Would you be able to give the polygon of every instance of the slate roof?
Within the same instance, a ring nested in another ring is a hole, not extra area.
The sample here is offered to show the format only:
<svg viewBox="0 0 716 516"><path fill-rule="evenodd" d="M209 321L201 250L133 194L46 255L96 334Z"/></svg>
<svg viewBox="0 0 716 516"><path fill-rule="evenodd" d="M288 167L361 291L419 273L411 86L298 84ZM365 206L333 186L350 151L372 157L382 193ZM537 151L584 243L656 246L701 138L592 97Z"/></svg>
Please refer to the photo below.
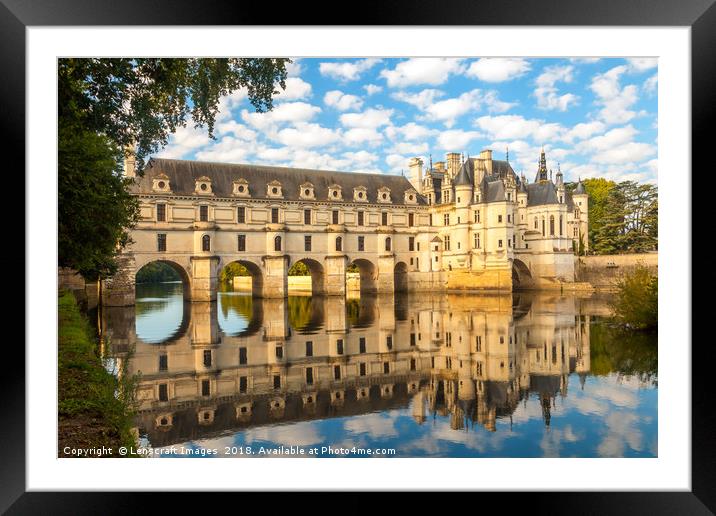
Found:
<svg viewBox="0 0 716 516"><path fill-rule="evenodd" d="M171 190L174 195L195 195L195 181L203 176L210 178L214 197L233 197L233 182L240 179L248 181L249 189L252 199L267 199L267 184L277 179L282 185L283 200L300 200L300 186L307 182L313 183L316 201L329 201L329 187L335 184L341 186L343 202L353 202L353 189L361 186L367 189L366 195L369 203L377 203L378 189L382 187L390 188L392 205L405 205L405 191L414 189L406 177L382 174L359 173L241 164L234 164L154 158L148 163L143 177L137 179L133 188L134 193L147 194L154 193L152 188L153 180L161 174L168 176ZM421 195L417 195L417 204L426 205L426 200Z"/></svg>
<svg viewBox="0 0 716 516"><path fill-rule="evenodd" d="M555 187L553 183L549 181L545 182L531 183L526 186L528 194L528 205L533 206L551 204L558 204L558 199Z"/></svg>
<svg viewBox="0 0 716 516"><path fill-rule="evenodd" d="M586 192L583 183L580 181L579 181L574 191L575 194L586 194Z"/></svg>

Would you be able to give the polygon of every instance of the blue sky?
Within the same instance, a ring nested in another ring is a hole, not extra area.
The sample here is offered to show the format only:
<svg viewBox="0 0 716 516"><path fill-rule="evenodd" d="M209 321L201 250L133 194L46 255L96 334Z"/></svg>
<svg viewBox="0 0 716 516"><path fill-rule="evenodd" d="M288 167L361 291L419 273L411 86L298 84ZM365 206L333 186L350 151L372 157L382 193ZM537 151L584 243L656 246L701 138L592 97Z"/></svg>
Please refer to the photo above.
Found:
<svg viewBox="0 0 716 516"><path fill-rule="evenodd" d="M657 181L657 60L649 58L557 59L487 58L338 59L297 59L290 65L286 91L277 96L273 112L256 114L242 90L222 99L213 141L204 130L193 128L191 123L177 132L157 155L171 158L394 174L407 173L407 162L413 156L442 161L448 151L475 156L483 149L491 148L496 159L504 159L507 147L513 168L533 182L541 145L545 148L549 168L557 170L558 162L567 181L590 177L651 182Z"/></svg>

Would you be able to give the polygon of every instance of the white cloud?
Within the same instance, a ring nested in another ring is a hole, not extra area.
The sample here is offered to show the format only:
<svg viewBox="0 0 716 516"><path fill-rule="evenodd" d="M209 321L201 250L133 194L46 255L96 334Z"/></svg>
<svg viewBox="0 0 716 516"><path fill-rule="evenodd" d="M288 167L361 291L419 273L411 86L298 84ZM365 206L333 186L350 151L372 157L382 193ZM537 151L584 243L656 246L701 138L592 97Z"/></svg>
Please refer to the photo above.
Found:
<svg viewBox="0 0 716 516"><path fill-rule="evenodd" d="M216 127L216 132L221 135L230 134L241 140L252 141L256 139L257 133L244 125L238 123L234 120L229 120L231 121L219 123Z"/></svg>
<svg viewBox="0 0 716 516"><path fill-rule="evenodd" d="M641 72L657 67L658 63L658 58L628 58L627 60L629 64L630 71L637 73Z"/></svg>
<svg viewBox="0 0 716 516"><path fill-rule="evenodd" d="M481 58L471 64L466 73L467 76L473 77L486 82L501 82L511 80L520 77L529 71L531 67L529 63L526 59L516 58Z"/></svg>
<svg viewBox="0 0 716 516"><path fill-rule="evenodd" d="M650 144L634 142L630 142L599 152L592 157L592 161L596 163L615 164L635 163L643 160L656 154L656 148Z"/></svg>
<svg viewBox="0 0 716 516"><path fill-rule="evenodd" d="M361 73L369 69L382 60L371 58L350 62L326 62L320 63L319 68L321 74L342 81L352 81L356 80L360 77Z"/></svg>
<svg viewBox="0 0 716 516"><path fill-rule="evenodd" d="M248 98L248 91L246 88L242 88L231 93L232 94L221 97L218 108L218 113L216 119L217 122L230 119L232 110L241 104Z"/></svg>
<svg viewBox="0 0 716 516"><path fill-rule="evenodd" d="M301 62L302 58L291 58L292 63L287 63L286 66L287 75L293 77L298 76L302 73L303 69Z"/></svg>
<svg viewBox="0 0 716 516"><path fill-rule="evenodd" d="M658 82L658 76L659 75L655 74L644 81L642 88L648 95L653 96L657 92Z"/></svg>
<svg viewBox="0 0 716 516"><path fill-rule="evenodd" d="M530 137L539 142L542 142L559 137L564 131L564 127L556 123L547 123L541 120L531 119L526 119L519 115L501 115L499 116L484 116L475 120L475 124L480 128L487 132L490 137L496 139L522 139Z"/></svg>
<svg viewBox="0 0 716 516"><path fill-rule="evenodd" d="M225 136L217 143L196 153L196 159L202 161L225 162L232 162L234 163L245 162L248 156L254 152L253 144L235 138L231 136Z"/></svg>
<svg viewBox="0 0 716 516"><path fill-rule="evenodd" d="M398 154L389 154L386 158L386 162L389 166L391 170L398 172L407 168L408 166L409 158L405 156Z"/></svg>
<svg viewBox="0 0 716 516"><path fill-rule="evenodd" d="M580 64L592 64L600 61L601 59L600 58L590 57L584 57L580 58L570 58L569 61L573 63Z"/></svg>
<svg viewBox="0 0 716 516"><path fill-rule="evenodd" d="M341 115L340 118L341 124L347 127L356 128L370 128L374 129L384 125L390 125L390 119L393 113L393 109L377 109L371 108L359 113L349 113Z"/></svg>
<svg viewBox="0 0 716 516"><path fill-rule="evenodd" d="M169 140L169 144L158 153L157 157L173 159L181 159L191 152L203 146L211 144L214 140L210 140L206 129L198 129L190 126L180 127L171 136Z"/></svg>
<svg viewBox="0 0 716 516"><path fill-rule="evenodd" d="M622 127L613 129L602 135L583 141L576 145L576 149L582 152L598 152L612 148L632 141L634 137L638 132L632 125Z"/></svg>
<svg viewBox="0 0 716 516"><path fill-rule="evenodd" d="M383 139L383 135L374 128L366 127L357 127L345 131L342 136L342 141L346 144L350 145L363 144L378 145Z"/></svg>
<svg viewBox="0 0 716 516"><path fill-rule="evenodd" d="M341 111L354 110L360 109L364 102L358 97L354 95L346 94L338 90L334 90L326 93L324 97L324 103L329 106Z"/></svg>
<svg viewBox="0 0 716 516"><path fill-rule="evenodd" d="M448 130L440 133L437 140L440 148L452 152L458 152L466 148L470 142L482 136L479 132L475 131L452 130Z"/></svg>
<svg viewBox="0 0 716 516"><path fill-rule="evenodd" d="M402 154L413 155L424 154L429 151L429 146L426 142L421 143L405 142L397 142L390 148L386 151L395 154Z"/></svg>
<svg viewBox="0 0 716 516"><path fill-rule="evenodd" d="M490 112L504 112L515 104L500 101L494 91L483 93L479 88L466 92L455 98L440 100L435 100L445 95L442 91L434 89L426 89L412 95L406 92L399 92L393 95L394 98L411 104L422 110L428 120L435 120L443 122L448 128L453 126L458 118L466 113L480 109L484 104Z"/></svg>
<svg viewBox="0 0 716 516"><path fill-rule="evenodd" d="M613 68L603 74L599 74L594 77L590 86L591 89L598 98L597 103L603 106L598 115L607 123L626 123L635 117L636 113L630 109L638 100L636 85L628 85L621 89L620 82L620 76L627 71L627 65L622 65Z"/></svg>
<svg viewBox="0 0 716 516"><path fill-rule="evenodd" d="M242 110L241 115L242 119L251 126L261 130L267 130L276 124L284 122L296 123L309 121L322 110L318 107L304 102L279 103L272 111L262 113L250 112L246 110Z"/></svg>
<svg viewBox="0 0 716 516"><path fill-rule="evenodd" d="M288 77L285 82L286 84L286 89L282 90L278 88L279 93L275 97L277 101L294 100L299 100L311 96L312 88L310 84L297 77Z"/></svg>
<svg viewBox="0 0 716 516"><path fill-rule="evenodd" d="M595 134L603 132L607 126L599 121L593 121L591 122L584 122L576 124L572 129L568 130L563 137L565 141L570 143L576 139L585 139Z"/></svg>
<svg viewBox="0 0 716 516"><path fill-rule="evenodd" d="M411 122L410 122L402 126L390 126L385 129L386 135L392 140L399 138L410 141L425 139L437 133L439 131Z"/></svg>
<svg viewBox="0 0 716 516"><path fill-rule="evenodd" d="M370 96L377 93L381 92L383 89L382 87L374 84L368 84L363 86L368 96L369 95Z"/></svg>
<svg viewBox="0 0 716 516"><path fill-rule="evenodd" d="M463 59L451 58L411 58L397 64L393 70L385 69L381 71L380 76L386 79L388 87L403 87L422 84L437 85L445 83L451 74L458 74L464 71Z"/></svg>
<svg viewBox="0 0 716 516"><path fill-rule="evenodd" d="M323 127L317 124L301 122L295 124L295 126L282 129L275 135L275 139L284 145L302 148L306 148L324 146L337 141L340 137L339 133L329 128Z"/></svg>
<svg viewBox="0 0 716 516"><path fill-rule="evenodd" d="M536 78L536 88L534 93L537 100L538 107L542 109L565 111L572 105L577 103L578 99L576 95L569 93L559 95L556 85L559 82L569 83L573 80L574 66L549 66Z"/></svg>

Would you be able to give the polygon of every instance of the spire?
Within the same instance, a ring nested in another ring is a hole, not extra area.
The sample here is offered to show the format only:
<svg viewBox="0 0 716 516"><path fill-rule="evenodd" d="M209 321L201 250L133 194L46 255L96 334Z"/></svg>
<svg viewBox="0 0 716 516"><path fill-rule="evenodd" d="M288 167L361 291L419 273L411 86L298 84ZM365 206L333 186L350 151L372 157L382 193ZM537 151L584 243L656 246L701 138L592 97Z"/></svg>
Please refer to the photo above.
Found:
<svg viewBox="0 0 716 516"><path fill-rule="evenodd" d="M507 145L506 148L506 162L509 163L509 149Z"/></svg>
<svg viewBox="0 0 716 516"><path fill-rule="evenodd" d="M546 164L546 158L544 148L543 146L542 148L539 161L539 166L536 181L548 181L548 176Z"/></svg>

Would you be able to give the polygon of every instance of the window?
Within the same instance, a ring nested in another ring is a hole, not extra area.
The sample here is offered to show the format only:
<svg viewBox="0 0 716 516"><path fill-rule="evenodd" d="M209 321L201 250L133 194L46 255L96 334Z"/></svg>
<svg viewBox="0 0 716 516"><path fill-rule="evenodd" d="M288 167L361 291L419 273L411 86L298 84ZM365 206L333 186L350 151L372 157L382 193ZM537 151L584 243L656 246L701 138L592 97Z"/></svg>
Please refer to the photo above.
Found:
<svg viewBox="0 0 716 516"><path fill-rule="evenodd" d="M383 226L387 226L388 224L388 213L386 212L382 212L381 215L381 223Z"/></svg>
<svg viewBox="0 0 716 516"><path fill-rule="evenodd" d="M366 341L365 337L360 337L359 340L359 353L366 353Z"/></svg>
<svg viewBox="0 0 716 516"><path fill-rule="evenodd" d="M246 249L246 235L242 234L238 235L238 251L242 252L247 250Z"/></svg>
<svg viewBox="0 0 716 516"><path fill-rule="evenodd" d="M277 251L281 251L281 236L276 236L274 239L274 250Z"/></svg>
<svg viewBox="0 0 716 516"><path fill-rule="evenodd" d="M361 226L365 225L364 222L364 212L362 211L358 211L358 225Z"/></svg>
<svg viewBox="0 0 716 516"><path fill-rule="evenodd" d="M200 205L200 221L208 221L208 206L204 205Z"/></svg>
<svg viewBox="0 0 716 516"><path fill-rule="evenodd" d="M475 233L474 236L474 247L477 249L481 248L480 247L481 242L480 241L480 237L479 233Z"/></svg>
<svg viewBox="0 0 716 516"><path fill-rule="evenodd" d="M275 354L277 359L282 359L283 357L283 347L281 346L276 346L275 350Z"/></svg>
<svg viewBox="0 0 716 516"><path fill-rule="evenodd" d="M308 235L304 236L304 250L307 251L311 251L312 249L312 237Z"/></svg>
<svg viewBox="0 0 716 516"><path fill-rule="evenodd" d="M271 219L272 223L279 223L279 208L272 208L271 211Z"/></svg>
<svg viewBox="0 0 716 516"><path fill-rule="evenodd" d="M414 227L414 215L413 213L409 213L408 216L408 225L412 227L413 225Z"/></svg>
<svg viewBox="0 0 716 516"><path fill-rule="evenodd" d="M165 354L163 354L159 356L159 371L167 371L168 369L168 356Z"/></svg>
<svg viewBox="0 0 716 516"><path fill-rule="evenodd" d="M162 252L166 251L166 234L158 234L157 237L157 251Z"/></svg>
<svg viewBox="0 0 716 516"><path fill-rule="evenodd" d="M545 221L543 217L541 223L542 227L542 236L545 236Z"/></svg>
<svg viewBox="0 0 716 516"><path fill-rule="evenodd" d="M390 237L387 237L385 241L385 251L391 251L391 242L392 242Z"/></svg>
<svg viewBox="0 0 716 516"><path fill-rule="evenodd" d="M167 384L159 384L159 401L168 401L168 388Z"/></svg>
<svg viewBox="0 0 716 516"><path fill-rule="evenodd" d="M211 250L210 247L211 239L209 235L204 235L202 238L202 251L203 251L207 252Z"/></svg>
<svg viewBox="0 0 716 516"><path fill-rule="evenodd" d="M534 228L535 230L538 229L538 220L535 216L534 223Z"/></svg>
<svg viewBox="0 0 716 516"><path fill-rule="evenodd" d="M444 238L444 248L446 251L450 251L450 236L447 236L447 234Z"/></svg>
<svg viewBox="0 0 716 516"><path fill-rule="evenodd" d="M392 350L392 336L388 335L386 338L386 346L388 350Z"/></svg>
<svg viewBox="0 0 716 516"><path fill-rule="evenodd" d="M416 369L416 362L415 358L411 358L410 361L410 369L411 371L415 371Z"/></svg>
<svg viewBox="0 0 716 516"><path fill-rule="evenodd" d="M339 355L343 355L344 352L343 347L343 339L337 339L336 345L337 349L337 354Z"/></svg>
<svg viewBox="0 0 716 516"><path fill-rule="evenodd" d="M415 237L409 237L408 248L409 246L409 251L414 251L415 245Z"/></svg>
<svg viewBox="0 0 716 516"><path fill-rule="evenodd" d="M306 368L306 383L310 385L311 384L313 384L313 369L309 367L310 368Z"/></svg>
<svg viewBox="0 0 716 516"><path fill-rule="evenodd" d="M433 225L433 221L432 214L429 214L429 226L432 226Z"/></svg>
<svg viewBox="0 0 716 516"><path fill-rule="evenodd" d="M480 221L480 212L478 209L474 214L474 219L475 223L479 223Z"/></svg>
<svg viewBox="0 0 716 516"><path fill-rule="evenodd" d="M202 380L201 387L202 392L202 396L209 396L210 394L210 381L208 380Z"/></svg>
<svg viewBox="0 0 716 516"><path fill-rule="evenodd" d="M498 223L502 223L502 215L500 215L502 214L498 215Z"/></svg>
<svg viewBox="0 0 716 516"><path fill-rule="evenodd" d="M477 336L476 337L476 352L481 352L481 341L482 343L481 336L479 335Z"/></svg>
<svg viewBox="0 0 716 516"><path fill-rule="evenodd" d="M550 217L550 235L553 236L555 235L555 222L554 217L552 214Z"/></svg>
<svg viewBox="0 0 716 516"><path fill-rule="evenodd" d="M212 354L211 350L204 350L203 355L203 363L205 367L211 367L212 363Z"/></svg>
<svg viewBox="0 0 716 516"><path fill-rule="evenodd" d="M503 247L503 240L501 239L499 240L498 241L498 247L501 248Z"/></svg>
<svg viewBox="0 0 716 516"><path fill-rule="evenodd" d="M388 362L384 362L383 365L383 370L384 374L389 374L390 372L390 363Z"/></svg>
<svg viewBox="0 0 716 516"><path fill-rule="evenodd" d="M365 250L364 241L364 236L359 236L358 239L358 251L363 251Z"/></svg>
<svg viewBox="0 0 716 516"><path fill-rule="evenodd" d="M563 236L563 217L561 214L559 217L559 235L562 236Z"/></svg>
<svg viewBox="0 0 716 516"><path fill-rule="evenodd" d="M237 222L240 223L245 223L246 221L246 211L245 207L238 207L237 210Z"/></svg>
<svg viewBox="0 0 716 516"><path fill-rule="evenodd" d="M359 375L362 376L366 376L366 364L364 363L360 363L359 366Z"/></svg>
<svg viewBox="0 0 716 516"><path fill-rule="evenodd" d="M311 210L309 209L305 209L304 212L304 224L306 225L310 225L311 223Z"/></svg>
<svg viewBox="0 0 716 516"><path fill-rule="evenodd" d="M281 385L281 379L280 375L277 374L273 376L273 388L276 389L280 389Z"/></svg>
<svg viewBox="0 0 716 516"><path fill-rule="evenodd" d="M340 380L341 378L341 369L339 365L335 365L334 368L334 379L336 380Z"/></svg>
<svg viewBox="0 0 716 516"><path fill-rule="evenodd" d="M332 213L332 223L334 224L338 224L339 222L339 211L337 210L333 210Z"/></svg>
<svg viewBox="0 0 716 516"><path fill-rule="evenodd" d="M335 245L335 250L338 251L342 251L342 236L341 238L340 236L336 238Z"/></svg>
<svg viewBox="0 0 716 516"><path fill-rule="evenodd" d="M450 218L449 214L444 214L443 219L444 217L444 225L447 226L450 224Z"/></svg>
<svg viewBox="0 0 716 516"><path fill-rule="evenodd" d="M416 344L416 335L415 333L411 333L410 336L410 346L415 346Z"/></svg>
<svg viewBox="0 0 716 516"><path fill-rule="evenodd" d="M239 364L242 365L246 365L247 363L247 349L246 347L243 347L239 348Z"/></svg>
<svg viewBox="0 0 716 516"><path fill-rule="evenodd" d="M247 391L247 380L248 380L246 376L241 376L239 379L239 392L242 393L246 393Z"/></svg>
<svg viewBox="0 0 716 516"><path fill-rule="evenodd" d="M313 342L308 340L305 344L305 353L306 357L312 357L313 355Z"/></svg>
<svg viewBox="0 0 716 516"><path fill-rule="evenodd" d="M507 216L507 222L510 223L511 221L511 216L509 213Z"/></svg>
<svg viewBox="0 0 716 516"><path fill-rule="evenodd" d="M157 204L156 208L157 210L157 220L158 222L162 222L166 221L166 204Z"/></svg>

